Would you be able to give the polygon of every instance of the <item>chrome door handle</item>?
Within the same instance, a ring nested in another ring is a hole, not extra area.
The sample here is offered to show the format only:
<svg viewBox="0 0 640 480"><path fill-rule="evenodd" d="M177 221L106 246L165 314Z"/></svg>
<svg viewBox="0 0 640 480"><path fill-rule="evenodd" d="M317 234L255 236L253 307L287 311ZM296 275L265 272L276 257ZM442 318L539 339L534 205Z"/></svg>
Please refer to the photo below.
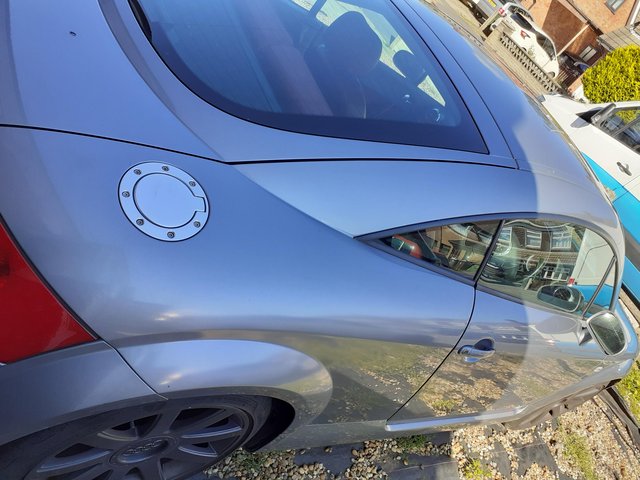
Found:
<svg viewBox="0 0 640 480"><path fill-rule="evenodd" d="M474 363L480 360L491 357L495 354L495 349L489 349L485 350L476 348L467 344L459 349L458 354L463 355L464 357L464 361L468 363Z"/></svg>
<svg viewBox="0 0 640 480"><path fill-rule="evenodd" d="M632 172L630 171L629 166L628 164L622 164L621 162L617 162L617 165L620 170L621 171L629 176L632 176Z"/></svg>

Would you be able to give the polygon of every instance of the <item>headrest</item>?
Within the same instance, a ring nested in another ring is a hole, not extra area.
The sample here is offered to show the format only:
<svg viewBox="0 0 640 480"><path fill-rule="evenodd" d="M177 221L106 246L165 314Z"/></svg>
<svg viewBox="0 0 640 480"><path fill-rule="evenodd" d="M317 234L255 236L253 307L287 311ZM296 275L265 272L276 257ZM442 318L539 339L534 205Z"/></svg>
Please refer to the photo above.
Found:
<svg viewBox="0 0 640 480"><path fill-rule="evenodd" d="M402 74L411 82L415 85L420 84L426 76L426 70L415 55L406 50L400 50L393 56L393 63Z"/></svg>
<svg viewBox="0 0 640 480"><path fill-rule="evenodd" d="M349 71L354 74L365 74L374 68L380 58L382 47L380 39L370 27L362 14L351 10L337 18L326 30L323 35L323 41L325 48L325 52L334 67Z"/></svg>

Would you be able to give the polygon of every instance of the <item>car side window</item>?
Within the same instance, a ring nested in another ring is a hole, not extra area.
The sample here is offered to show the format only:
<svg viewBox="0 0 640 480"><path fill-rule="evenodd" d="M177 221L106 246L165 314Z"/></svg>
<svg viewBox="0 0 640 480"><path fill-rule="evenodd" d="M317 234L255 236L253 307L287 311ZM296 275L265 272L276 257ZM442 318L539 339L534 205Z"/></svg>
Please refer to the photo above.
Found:
<svg viewBox="0 0 640 480"><path fill-rule="evenodd" d="M615 284L614 252L606 241L598 234L582 226L570 223L544 220L519 219L506 221L498 236L496 245L479 278L479 284L520 299L560 310L587 316L610 308Z"/></svg>
<svg viewBox="0 0 640 480"><path fill-rule="evenodd" d="M457 272L468 277L473 277L478 271L490 246L499 225L499 221L486 221L484 222L468 222L427 228L394 235L381 239L383 243L398 251L420 260Z"/></svg>
<svg viewBox="0 0 640 480"><path fill-rule="evenodd" d="M169 0L163 1L139 0L151 31L148 37L154 48L171 71L192 91L216 108L247 121L288 131L332 137L462 150L487 154L486 145L470 113L450 79L425 43L389 0L368 0L364 3L341 0Z"/></svg>
<svg viewBox="0 0 640 480"><path fill-rule="evenodd" d="M636 150L640 149L640 109L634 108L621 109L616 110L601 122L600 128L630 148Z"/></svg>
<svg viewBox="0 0 640 480"><path fill-rule="evenodd" d="M609 133L614 134L636 120L640 114L640 109L618 109L602 122L601 127Z"/></svg>
<svg viewBox="0 0 640 480"><path fill-rule="evenodd" d="M640 126L637 122L622 130L618 135L617 133L616 138L627 146L637 151L640 147Z"/></svg>

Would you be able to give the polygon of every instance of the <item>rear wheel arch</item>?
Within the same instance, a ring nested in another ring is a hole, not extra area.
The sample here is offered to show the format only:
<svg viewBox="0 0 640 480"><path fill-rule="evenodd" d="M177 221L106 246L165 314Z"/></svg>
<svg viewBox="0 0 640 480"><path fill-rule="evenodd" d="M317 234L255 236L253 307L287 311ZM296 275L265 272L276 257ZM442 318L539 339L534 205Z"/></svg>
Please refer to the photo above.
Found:
<svg viewBox="0 0 640 480"><path fill-rule="evenodd" d="M75 473L95 475L98 479L105 475L137 475L144 480L163 480L167 478L187 478L213 463L217 463L238 448L267 430L264 426L272 415L272 399L268 397L237 395L220 395L172 399L109 411L76 420L37 432L0 447L0 472L12 479L51 479ZM184 461L184 456L189 457L189 462Z"/></svg>

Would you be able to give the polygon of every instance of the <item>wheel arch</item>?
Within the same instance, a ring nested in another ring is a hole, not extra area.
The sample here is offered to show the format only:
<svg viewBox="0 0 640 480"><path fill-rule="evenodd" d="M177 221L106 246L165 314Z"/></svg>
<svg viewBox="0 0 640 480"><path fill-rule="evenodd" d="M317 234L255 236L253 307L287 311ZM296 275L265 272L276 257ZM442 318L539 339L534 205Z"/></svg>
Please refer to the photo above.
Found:
<svg viewBox="0 0 640 480"><path fill-rule="evenodd" d="M310 422L322 412L332 396L333 382L327 369L316 359L304 353L289 347L261 341L230 339L193 339L121 347L117 349L128 364L154 391L166 398L172 398L217 395L245 395L269 397L274 401L270 419L271 425L261 430L249 444L251 450L260 448L284 431L289 431Z"/></svg>

